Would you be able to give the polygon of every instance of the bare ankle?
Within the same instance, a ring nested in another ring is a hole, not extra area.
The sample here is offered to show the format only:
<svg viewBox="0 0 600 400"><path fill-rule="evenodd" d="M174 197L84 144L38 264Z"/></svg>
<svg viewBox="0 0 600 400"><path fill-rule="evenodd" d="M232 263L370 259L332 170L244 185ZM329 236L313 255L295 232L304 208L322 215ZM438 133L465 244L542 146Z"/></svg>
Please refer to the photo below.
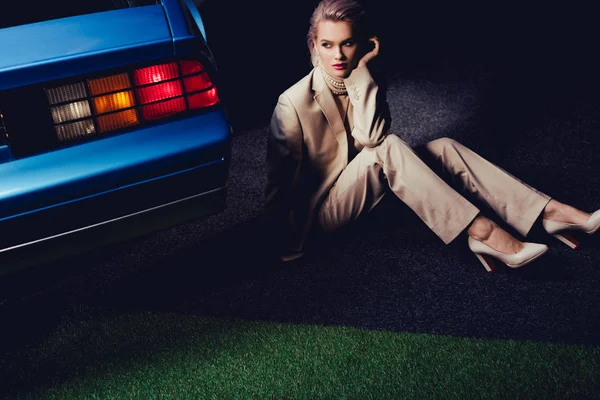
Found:
<svg viewBox="0 0 600 400"><path fill-rule="evenodd" d="M471 225L468 230L468 235L474 239L482 242L498 251L508 254L516 254L523 248L524 243L515 238L495 223L486 217L478 216Z"/></svg>
<svg viewBox="0 0 600 400"><path fill-rule="evenodd" d="M569 205L562 203L553 199L545 206L543 213L543 218L559 222L574 223L585 223L590 216L591 215L587 213Z"/></svg>
<svg viewBox="0 0 600 400"><path fill-rule="evenodd" d="M486 217L481 216L477 216L470 225L467 234L477 240L482 241L489 239L494 228L494 223Z"/></svg>
<svg viewBox="0 0 600 400"><path fill-rule="evenodd" d="M557 215L559 213L561 206L565 206L563 204L553 199L551 199L547 204L543 211L543 218L546 219L551 219Z"/></svg>

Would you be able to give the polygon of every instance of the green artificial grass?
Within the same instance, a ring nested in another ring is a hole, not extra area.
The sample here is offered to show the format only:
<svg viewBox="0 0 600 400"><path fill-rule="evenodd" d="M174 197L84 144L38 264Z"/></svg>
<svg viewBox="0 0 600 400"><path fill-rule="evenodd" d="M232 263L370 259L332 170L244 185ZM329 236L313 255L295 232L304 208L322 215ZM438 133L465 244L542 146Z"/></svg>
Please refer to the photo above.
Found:
<svg viewBox="0 0 600 400"><path fill-rule="evenodd" d="M0 372L11 381L9 398L74 399L390 399L431 398L454 399L503 398L509 399L596 398L600 392L600 348L509 340L486 340L346 328L245 321L235 319L145 312L114 316L106 315L92 319L63 321L55 330L38 344L12 354Z"/></svg>

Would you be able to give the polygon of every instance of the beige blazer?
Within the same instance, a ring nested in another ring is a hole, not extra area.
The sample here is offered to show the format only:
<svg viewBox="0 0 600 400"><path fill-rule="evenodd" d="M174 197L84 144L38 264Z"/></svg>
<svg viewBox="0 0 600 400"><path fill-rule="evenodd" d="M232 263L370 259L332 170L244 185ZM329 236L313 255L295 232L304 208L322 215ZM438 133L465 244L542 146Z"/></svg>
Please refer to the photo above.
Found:
<svg viewBox="0 0 600 400"><path fill-rule="evenodd" d="M267 149L265 204L267 213L274 217L277 237L283 250L302 251L316 211L340 174L348 164L348 138L343 121L332 94L318 67L280 95L271 120ZM380 144L388 132L391 121L388 105L366 66L357 68L344 80L353 109L353 126L351 134L363 147L373 147Z"/></svg>

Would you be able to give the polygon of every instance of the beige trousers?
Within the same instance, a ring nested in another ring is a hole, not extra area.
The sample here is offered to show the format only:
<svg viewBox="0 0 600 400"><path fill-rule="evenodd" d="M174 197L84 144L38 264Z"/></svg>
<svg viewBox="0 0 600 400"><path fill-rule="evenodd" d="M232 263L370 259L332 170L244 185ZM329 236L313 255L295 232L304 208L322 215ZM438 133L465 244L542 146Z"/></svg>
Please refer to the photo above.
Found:
<svg viewBox="0 0 600 400"><path fill-rule="evenodd" d="M435 234L447 244L456 238L472 221L480 210L459 194L425 164L409 146L396 135L390 134L378 147L364 148L345 168L328 194L319 210L318 221L323 231L330 232L357 218L362 213L370 211L383 197L390 190L414 211ZM427 150L442 163L443 167L470 192L489 205L500 217L525 237L534 223L549 201L550 197L532 188L454 140L446 137L426 143Z"/></svg>

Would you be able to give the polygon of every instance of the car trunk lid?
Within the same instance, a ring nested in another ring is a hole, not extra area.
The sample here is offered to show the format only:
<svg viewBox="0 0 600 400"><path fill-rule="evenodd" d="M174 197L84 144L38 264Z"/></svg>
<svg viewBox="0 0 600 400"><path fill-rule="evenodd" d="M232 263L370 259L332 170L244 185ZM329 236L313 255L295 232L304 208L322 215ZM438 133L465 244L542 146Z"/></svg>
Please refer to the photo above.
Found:
<svg viewBox="0 0 600 400"><path fill-rule="evenodd" d="M0 30L0 43L4 43L2 52L9 57L0 57L0 90L4 90L68 77L74 74L78 75L121 66L142 61L163 58L173 55L173 41L163 8L159 5L152 5L77 16L7 28Z"/></svg>

